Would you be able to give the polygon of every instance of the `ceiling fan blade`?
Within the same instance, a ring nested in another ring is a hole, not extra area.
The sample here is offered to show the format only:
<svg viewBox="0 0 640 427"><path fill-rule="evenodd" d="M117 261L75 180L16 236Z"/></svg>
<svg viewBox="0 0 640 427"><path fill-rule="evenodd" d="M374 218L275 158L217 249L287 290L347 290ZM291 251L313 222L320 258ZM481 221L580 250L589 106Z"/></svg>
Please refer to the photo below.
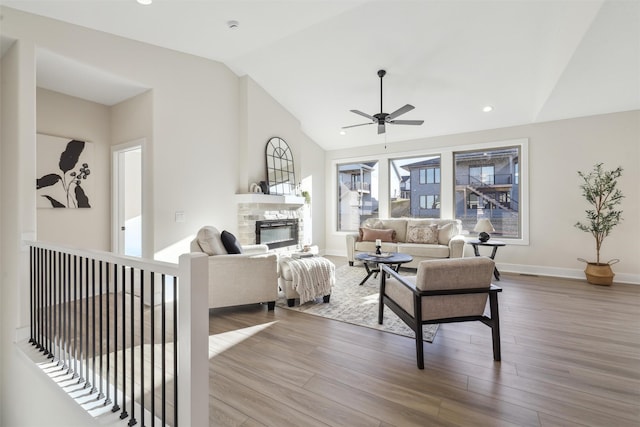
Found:
<svg viewBox="0 0 640 427"><path fill-rule="evenodd" d="M356 114L360 115L369 119L373 121L376 121L376 119L372 116L358 110L349 110L352 112Z"/></svg>
<svg viewBox="0 0 640 427"><path fill-rule="evenodd" d="M406 105L391 113L386 116L386 121L390 121L396 117L414 109L415 107L409 104L406 104Z"/></svg>
<svg viewBox="0 0 640 427"><path fill-rule="evenodd" d="M372 122L368 123L366 123L358 124L354 125L344 126L341 128L344 129L351 128L366 125L370 125L374 123Z"/></svg>
<svg viewBox="0 0 640 427"><path fill-rule="evenodd" d="M378 132L376 133L381 134L385 133L385 125L383 124L378 124Z"/></svg>
<svg viewBox="0 0 640 427"><path fill-rule="evenodd" d="M394 120L387 122L391 124L410 125L422 125L424 122L424 120Z"/></svg>

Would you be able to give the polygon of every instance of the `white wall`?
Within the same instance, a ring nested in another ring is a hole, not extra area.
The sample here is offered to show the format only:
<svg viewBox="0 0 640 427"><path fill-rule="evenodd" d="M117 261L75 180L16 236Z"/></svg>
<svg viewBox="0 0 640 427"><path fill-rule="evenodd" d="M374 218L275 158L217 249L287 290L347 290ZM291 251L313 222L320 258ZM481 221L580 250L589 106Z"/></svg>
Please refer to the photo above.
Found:
<svg viewBox="0 0 640 427"><path fill-rule="evenodd" d="M580 195L578 170L590 170L595 163L603 162L607 168L623 167L624 171L619 185L625 196L622 206L624 221L606 238L600 256L605 260L619 258L621 262L615 265L616 281L640 283L640 197L640 110L620 113L595 116L418 140L385 145L378 145L362 148L327 152L326 172L327 188L334 188L335 178L334 164L341 159L371 156L382 159L401 156L405 153L437 153L441 147L467 147L482 143L527 138L529 145L530 245L512 245L500 249L496 261L503 270L573 277L583 277L584 264L577 261L577 257L595 259L595 246L592 236L574 228L575 222L584 218L584 210L588 207ZM332 189L327 200L327 252L337 254L346 254L344 233L335 232L335 193Z"/></svg>
<svg viewBox="0 0 640 427"><path fill-rule="evenodd" d="M142 207L142 257L147 258L154 258L154 222L153 205L154 201L153 188L153 155L154 151L153 126L153 89L115 105L111 109L111 137L112 146L131 143L143 143L142 152Z"/></svg>
<svg viewBox="0 0 640 427"><path fill-rule="evenodd" d="M249 76L242 76L241 81L241 128L240 132L242 149L239 172L238 193L247 193L250 184L266 180L266 171L265 148L268 140L272 137L277 136L285 140L292 151L297 184L310 177L312 182L312 202L313 244L324 247L324 184L324 151L301 130L299 121L278 103L254 81Z"/></svg>
<svg viewBox="0 0 640 427"><path fill-rule="evenodd" d="M188 251L186 240L203 224L219 224L223 227L235 226L236 211L228 208L234 204L235 187L231 180L236 176L238 162L239 80L224 64L74 26L3 7L3 32L12 38L33 40L37 46L153 90L152 103L153 118L152 127L151 180L152 186L153 244L152 253L164 260L176 261L179 253ZM175 223L175 211L185 212L186 222Z"/></svg>
<svg viewBox="0 0 640 427"><path fill-rule="evenodd" d="M265 137L279 134L296 144L296 151L310 145L315 152L321 152L299 129L299 123L268 97L262 98L256 85L250 90L248 105L260 105L272 114L263 135L252 134L244 139L261 146L253 151L251 164L245 162L248 145L241 146L241 80L223 64L1 7L3 36L18 40L19 49L10 51L2 60L2 180L1 231L2 235L1 284L2 299L1 376L0 420L2 425L41 425L45 416L51 425L87 425L87 420L58 402L62 393L50 392L50 383L29 371L34 366L23 361L13 342L21 327L28 325L28 288L26 254L19 248L22 238L35 237L36 223L35 189L36 85L36 51L41 48L146 87L150 91L109 109L105 128L91 117L88 127L100 126L100 140L107 134L112 145L144 137L146 150L143 156L143 208L145 219L144 255L175 262L179 254L188 251L188 241L203 224L211 224L231 230L235 230L237 218L235 193L248 187L248 173L244 174L244 185L240 186L239 169L241 165L263 164ZM49 121L59 113L49 112L41 117L51 133L71 136L90 132L79 124L75 132L65 127L54 132L56 124ZM317 157L309 170L323 172L323 159ZM185 212L185 222L175 223L175 211ZM44 411L25 411L35 400ZM81 103L62 101L66 108L76 110ZM101 237L95 245L106 245L109 238ZM319 194L324 186L322 177L317 180ZM91 104L90 110L103 110ZM29 382L23 388L21 378ZM264 118L255 115L257 123ZM68 125L73 122L65 115ZM304 175L306 169L298 166ZM261 97L254 102L252 96Z"/></svg>
<svg viewBox="0 0 640 427"><path fill-rule="evenodd" d="M110 109L106 106L39 88L36 95L37 119L37 133L87 141L93 145L93 162L89 165L91 173L86 179L91 181L90 208L82 209L64 209L42 208L37 209L37 240L100 250L110 250L110 180L111 176L110 165Z"/></svg>
<svg viewBox="0 0 640 427"><path fill-rule="evenodd" d="M36 225L35 190L36 91L35 78L35 46L31 41L17 41L2 58L0 70L2 75L0 134L1 139L0 152L1 167L0 192L2 202L0 206L0 245L2 253L0 260L0 299L2 306L0 313L0 425L15 426L87 426L92 425L92 418L67 396L30 361L15 345L15 341L24 337L22 329L28 323L28 312L25 308L28 303L28 256L21 244L22 238L34 238Z"/></svg>

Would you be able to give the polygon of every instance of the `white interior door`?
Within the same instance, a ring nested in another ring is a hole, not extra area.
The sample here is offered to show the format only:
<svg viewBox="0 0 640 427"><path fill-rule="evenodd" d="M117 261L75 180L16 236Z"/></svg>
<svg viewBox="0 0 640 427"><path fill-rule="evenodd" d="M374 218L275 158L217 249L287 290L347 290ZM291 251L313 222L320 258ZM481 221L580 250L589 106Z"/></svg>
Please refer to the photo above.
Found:
<svg viewBox="0 0 640 427"><path fill-rule="evenodd" d="M141 257L142 253L142 146L139 140L137 143L125 144L113 148L114 206L114 228L113 232L114 240L114 248L118 254L130 256Z"/></svg>

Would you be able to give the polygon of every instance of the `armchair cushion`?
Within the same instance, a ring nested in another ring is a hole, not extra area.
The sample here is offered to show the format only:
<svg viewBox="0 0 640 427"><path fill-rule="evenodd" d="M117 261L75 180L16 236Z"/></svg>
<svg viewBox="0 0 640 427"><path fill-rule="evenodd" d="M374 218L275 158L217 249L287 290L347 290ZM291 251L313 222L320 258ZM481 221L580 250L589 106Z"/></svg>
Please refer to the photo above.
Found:
<svg viewBox="0 0 640 427"><path fill-rule="evenodd" d="M418 266L415 284L417 289L422 290L452 289L490 287L493 275L494 263L489 259L485 257L474 257L470 258L463 258L436 260L422 261Z"/></svg>
<svg viewBox="0 0 640 427"><path fill-rule="evenodd" d="M243 252L242 247L235 236L231 233L225 230L221 234L222 243L228 254L242 254Z"/></svg>
<svg viewBox="0 0 640 427"><path fill-rule="evenodd" d="M214 227L210 226L205 226L200 229L197 234L196 239L198 244L203 252L207 253L209 256L216 255L226 255L227 253L223 244L222 241L220 232Z"/></svg>

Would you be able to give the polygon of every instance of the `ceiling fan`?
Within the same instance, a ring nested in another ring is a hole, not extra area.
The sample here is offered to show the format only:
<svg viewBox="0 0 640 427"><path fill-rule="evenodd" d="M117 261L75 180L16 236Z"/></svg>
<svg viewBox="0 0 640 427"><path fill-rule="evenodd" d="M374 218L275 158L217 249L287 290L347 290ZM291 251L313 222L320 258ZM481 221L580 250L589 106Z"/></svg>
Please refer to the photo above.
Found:
<svg viewBox="0 0 640 427"><path fill-rule="evenodd" d="M378 124L378 134L385 133L385 125L388 124L411 125L422 125L425 120L393 120L397 117L414 109L415 107L409 104L407 104L395 111L389 114L382 112L382 102L383 96L382 92L383 78L386 74L386 70L379 70L377 73L380 79L380 113L375 114L372 116L358 110L349 110L352 112L367 118L372 122L341 127L344 129L373 124Z"/></svg>

